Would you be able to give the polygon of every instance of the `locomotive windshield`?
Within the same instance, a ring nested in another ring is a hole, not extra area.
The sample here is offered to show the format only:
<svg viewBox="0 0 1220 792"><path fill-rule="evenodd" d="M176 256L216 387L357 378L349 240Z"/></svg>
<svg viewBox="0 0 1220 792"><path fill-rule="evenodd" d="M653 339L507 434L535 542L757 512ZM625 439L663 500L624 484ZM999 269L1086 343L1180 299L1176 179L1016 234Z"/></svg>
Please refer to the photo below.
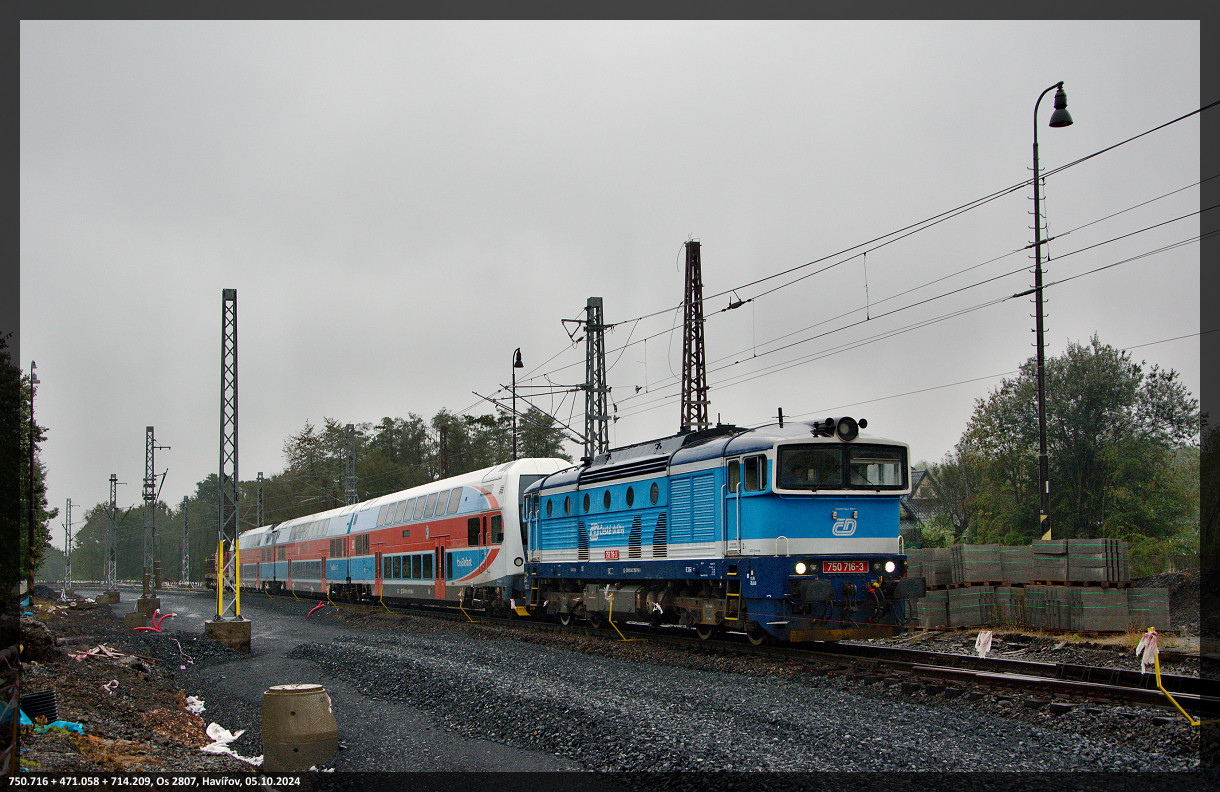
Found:
<svg viewBox="0 0 1220 792"><path fill-rule="evenodd" d="M791 444L778 447L777 488L799 490L838 489L898 490L906 488L907 465L905 449L891 446L843 444Z"/></svg>

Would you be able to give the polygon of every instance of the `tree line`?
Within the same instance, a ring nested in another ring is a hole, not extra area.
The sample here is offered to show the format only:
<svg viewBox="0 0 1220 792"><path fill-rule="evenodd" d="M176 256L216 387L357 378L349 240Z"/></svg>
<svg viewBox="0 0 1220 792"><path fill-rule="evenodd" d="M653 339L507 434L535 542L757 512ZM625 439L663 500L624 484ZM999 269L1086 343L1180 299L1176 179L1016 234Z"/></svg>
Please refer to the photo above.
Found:
<svg viewBox="0 0 1220 792"><path fill-rule="evenodd" d="M442 408L430 421L411 412L406 419L385 417L379 423L354 424L356 499L362 501L447 477L500 464L512 458L511 417L458 415ZM262 480L264 524L277 523L345 505L348 425L338 419L324 418L321 428L309 423L283 443L284 469ZM219 519L219 477L215 472L196 484L195 492L177 504L156 503L153 518L157 536L157 553L163 582L181 580L183 534L188 544L189 580L201 581L207 559L216 553ZM102 579L104 540L110 523L109 504L97 504L86 511L83 523L74 533L72 565L73 580ZM144 536L147 513L143 503L127 509L120 507L114 517L117 527L116 578L139 580L143 573ZM518 457L571 457L564 452L565 435L549 415L532 408L518 419ZM239 511L240 531L258 526L258 478L240 481ZM49 581L63 580L64 555L52 546L39 575Z"/></svg>
<svg viewBox="0 0 1220 792"><path fill-rule="evenodd" d="M1045 368L1049 470L1049 529L1053 539L1116 538L1128 541L1133 565L1151 569L1171 555L1197 555L1200 548L1200 436L1202 427L1198 400L1187 391L1177 372L1134 362L1130 355L1093 337L1088 344L1070 343L1062 356L1047 358ZM935 498L933 516L922 533L928 546L943 546L959 542L1022 545L1046 535L1039 514L1038 433L1036 360L1031 357L1013 378L1007 378L992 392L976 401L973 413L956 447L937 464L921 463L928 471Z"/></svg>
<svg viewBox="0 0 1220 792"><path fill-rule="evenodd" d="M1093 337L1088 344L1070 343L1063 355L1046 360L1051 530L1054 538L1122 538L1131 546L1133 568L1158 568L1170 554L1202 554L1204 563L1220 564L1220 436L1175 372L1141 362ZM934 508L916 540L929 547L960 542L1024 545L1044 535L1038 512L1036 363L1031 357L1016 375L979 399L958 443L939 463L917 463L928 470ZM441 410L428 421L416 414L355 425L357 500L363 500L506 461L512 456L511 418L503 415L468 416ZM263 481L264 523L275 523L343 505L345 493L346 424L326 417L321 427L308 423L283 443L284 469ZM0 338L0 557L10 560L3 583L8 587L26 575L31 378L12 363L5 338ZM188 536L191 580L200 580L206 558L216 552L218 477L211 473L182 504L155 504L162 579L175 579L180 575L183 522ZM52 526L60 511L46 504L46 470L36 452L49 430L34 425L35 569L45 564L45 580L62 579L63 554L50 545ZM101 578L102 538L110 520L105 503L88 508L73 547L73 578ZM547 414L532 408L519 422L519 457L564 457L564 433ZM142 505L118 513L118 577L138 580L142 570L145 513ZM241 481L241 529L255 527L258 483Z"/></svg>

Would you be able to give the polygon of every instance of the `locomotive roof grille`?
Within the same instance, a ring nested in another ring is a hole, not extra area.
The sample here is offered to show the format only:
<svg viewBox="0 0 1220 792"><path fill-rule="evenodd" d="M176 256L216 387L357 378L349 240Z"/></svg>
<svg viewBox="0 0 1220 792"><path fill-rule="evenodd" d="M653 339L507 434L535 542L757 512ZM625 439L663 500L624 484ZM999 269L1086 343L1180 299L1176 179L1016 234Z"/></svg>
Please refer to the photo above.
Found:
<svg viewBox="0 0 1220 792"><path fill-rule="evenodd" d="M658 456L647 459L639 460L611 467L591 468L582 471L578 477L578 482L582 484L599 482L622 478L661 473L665 471L668 465L669 456Z"/></svg>

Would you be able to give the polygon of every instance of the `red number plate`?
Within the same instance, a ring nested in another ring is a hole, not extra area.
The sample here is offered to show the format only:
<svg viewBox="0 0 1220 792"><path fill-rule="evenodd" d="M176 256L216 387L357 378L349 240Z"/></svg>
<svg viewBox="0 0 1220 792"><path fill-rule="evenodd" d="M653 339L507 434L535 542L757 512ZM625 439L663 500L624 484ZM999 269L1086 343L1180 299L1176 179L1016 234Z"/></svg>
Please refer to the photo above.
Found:
<svg viewBox="0 0 1220 792"><path fill-rule="evenodd" d="M619 560L619 550L605 550L604 555L606 560Z"/></svg>
<svg viewBox="0 0 1220 792"><path fill-rule="evenodd" d="M823 572L828 574L833 573L868 573L868 563L864 561L823 561Z"/></svg>

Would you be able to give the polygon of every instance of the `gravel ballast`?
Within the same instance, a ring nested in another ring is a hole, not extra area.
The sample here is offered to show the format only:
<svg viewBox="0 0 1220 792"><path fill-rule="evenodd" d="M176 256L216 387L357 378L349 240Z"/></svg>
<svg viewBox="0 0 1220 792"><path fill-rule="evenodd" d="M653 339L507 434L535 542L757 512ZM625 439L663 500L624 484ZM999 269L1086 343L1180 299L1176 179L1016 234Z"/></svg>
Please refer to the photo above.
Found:
<svg viewBox="0 0 1220 792"><path fill-rule="evenodd" d="M1013 697L984 692L950 698L923 688L911 693L890 679L872 683L818 674L800 662L672 649L646 642L620 643L612 633L527 635L496 624L456 624L377 611L327 606L307 617L316 602L250 597L242 605L256 627L250 656L224 648L190 628L187 609L207 610L205 597L177 602L179 631L128 634L122 648L149 658L188 694L206 699L205 721L248 731L233 747L246 757L261 754L261 694L271 683L319 682L333 698L343 748L318 769L339 771L562 770L613 772L717 771L809 774L830 771L1103 772L1198 772L1216 732L1192 727L1170 710L1098 705L1078 706L1060 715ZM1179 792L1213 773L1189 773Z"/></svg>

